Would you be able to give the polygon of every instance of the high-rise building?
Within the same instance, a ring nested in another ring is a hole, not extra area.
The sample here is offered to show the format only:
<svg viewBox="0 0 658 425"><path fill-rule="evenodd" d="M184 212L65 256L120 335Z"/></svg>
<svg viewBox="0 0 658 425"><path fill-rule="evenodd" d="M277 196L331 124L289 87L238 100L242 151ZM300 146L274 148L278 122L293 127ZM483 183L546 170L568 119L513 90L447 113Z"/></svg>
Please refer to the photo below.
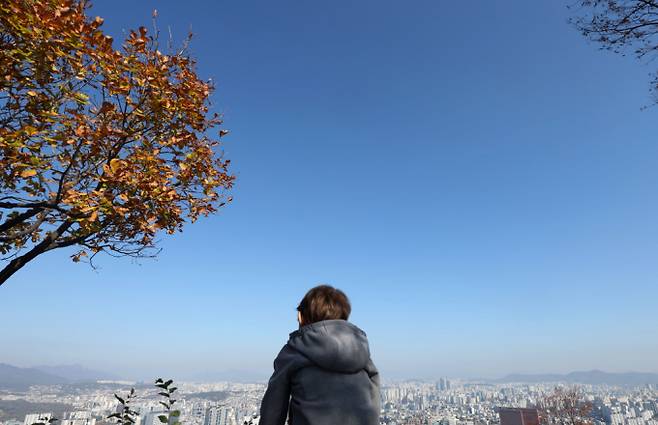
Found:
<svg viewBox="0 0 658 425"><path fill-rule="evenodd" d="M451 384L449 380L447 378L443 378L442 376L437 384L437 389L441 391L449 390L451 388Z"/></svg>
<svg viewBox="0 0 658 425"><path fill-rule="evenodd" d="M212 407L207 410L204 425L237 425L236 422L235 411L231 408L223 406L219 407Z"/></svg>
<svg viewBox="0 0 658 425"><path fill-rule="evenodd" d="M72 412L66 412L58 423L60 425L96 425L96 419L92 417L91 412L85 411L76 411Z"/></svg>
<svg viewBox="0 0 658 425"><path fill-rule="evenodd" d="M529 408L499 408L500 425L539 425L539 413L537 409Z"/></svg>
<svg viewBox="0 0 658 425"><path fill-rule="evenodd" d="M140 425L163 425L159 418L160 415L166 415L166 411L156 411L150 410L152 411L143 412L139 419L140 419Z"/></svg>
<svg viewBox="0 0 658 425"><path fill-rule="evenodd" d="M52 413L35 413L33 414L27 414L25 417L24 421L24 425L31 425L39 423L40 424L45 424L47 425L49 420L53 418Z"/></svg>

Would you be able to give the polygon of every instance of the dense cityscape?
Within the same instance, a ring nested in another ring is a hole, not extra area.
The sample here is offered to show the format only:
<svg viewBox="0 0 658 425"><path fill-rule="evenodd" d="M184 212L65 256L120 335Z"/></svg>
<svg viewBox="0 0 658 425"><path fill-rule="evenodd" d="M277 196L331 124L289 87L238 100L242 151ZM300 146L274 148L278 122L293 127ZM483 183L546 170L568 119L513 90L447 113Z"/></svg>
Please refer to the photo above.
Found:
<svg viewBox="0 0 658 425"><path fill-rule="evenodd" d="M498 409L502 407L528 408L535 405L543 397L551 392L560 383L488 383L443 379L436 382L409 381L384 383L381 392L382 402L381 423L388 425L491 425L500 423ZM124 382L99 382L94 384L34 386L23 392L0 391L0 402L4 407L18 402L28 406L59 406L48 411L30 411L12 418L0 408L0 425L31 425L37 423L46 423L55 418L58 425L101 425L114 423L108 416L116 412L120 405L117 395L124 397L134 385L137 397L131 405L135 413L136 425L159 425L163 421L158 417L164 414L158 389L147 385ZM177 383L175 409L180 411L180 421L187 425L229 425L258 424L258 411L265 388L265 383ZM583 399L592 404L590 423L597 425L658 425L658 391L651 385L628 387L601 385L581 385Z"/></svg>
<svg viewBox="0 0 658 425"><path fill-rule="evenodd" d="M294 425L658 425L658 329L655 310L658 297L658 119L658 0L479 1L351 1L0 0L0 324L0 425Z"/></svg>

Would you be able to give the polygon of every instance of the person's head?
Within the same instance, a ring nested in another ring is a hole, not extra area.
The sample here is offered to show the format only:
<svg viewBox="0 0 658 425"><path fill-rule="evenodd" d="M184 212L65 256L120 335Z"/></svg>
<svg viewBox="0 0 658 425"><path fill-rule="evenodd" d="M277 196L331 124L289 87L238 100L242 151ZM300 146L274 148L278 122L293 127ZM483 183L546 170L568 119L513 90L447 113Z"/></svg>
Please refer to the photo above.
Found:
<svg viewBox="0 0 658 425"><path fill-rule="evenodd" d="M340 290L328 285L320 285L309 290L303 298L297 307L299 324L302 326L321 321L337 319L348 320L351 310L350 302L345 293Z"/></svg>

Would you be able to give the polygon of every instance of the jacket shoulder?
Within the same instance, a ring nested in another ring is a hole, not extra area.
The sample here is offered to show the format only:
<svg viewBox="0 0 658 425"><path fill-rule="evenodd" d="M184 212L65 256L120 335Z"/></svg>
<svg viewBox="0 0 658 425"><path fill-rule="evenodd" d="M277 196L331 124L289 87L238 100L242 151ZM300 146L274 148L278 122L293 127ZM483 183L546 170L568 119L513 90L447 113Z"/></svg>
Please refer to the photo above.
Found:
<svg viewBox="0 0 658 425"><path fill-rule="evenodd" d="M310 362L306 357L287 343L282 347L282 348L274 361L274 366L275 370L281 370L286 369L293 371L305 366L307 366Z"/></svg>

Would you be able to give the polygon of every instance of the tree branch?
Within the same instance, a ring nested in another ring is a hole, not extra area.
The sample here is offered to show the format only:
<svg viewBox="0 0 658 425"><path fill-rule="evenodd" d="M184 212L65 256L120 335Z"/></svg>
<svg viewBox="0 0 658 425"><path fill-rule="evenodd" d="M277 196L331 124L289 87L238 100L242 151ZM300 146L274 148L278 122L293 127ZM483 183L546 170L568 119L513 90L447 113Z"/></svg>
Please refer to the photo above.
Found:
<svg viewBox="0 0 658 425"><path fill-rule="evenodd" d="M63 233L75 223L71 221L64 221L58 228L51 232L38 244L25 254L10 261L0 272L0 286L6 282L11 276L23 267L30 261L39 255L47 251L52 243Z"/></svg>
<svg viewBox="0 0 658 425"><path fill-rule="evenodd" d="M36 215L44 209L41 208L34 208L19 214L12 218L8 218L4 223L0 224L0 234L6 232L12 228L16 226L21 224L32 217Z"/></svg>

